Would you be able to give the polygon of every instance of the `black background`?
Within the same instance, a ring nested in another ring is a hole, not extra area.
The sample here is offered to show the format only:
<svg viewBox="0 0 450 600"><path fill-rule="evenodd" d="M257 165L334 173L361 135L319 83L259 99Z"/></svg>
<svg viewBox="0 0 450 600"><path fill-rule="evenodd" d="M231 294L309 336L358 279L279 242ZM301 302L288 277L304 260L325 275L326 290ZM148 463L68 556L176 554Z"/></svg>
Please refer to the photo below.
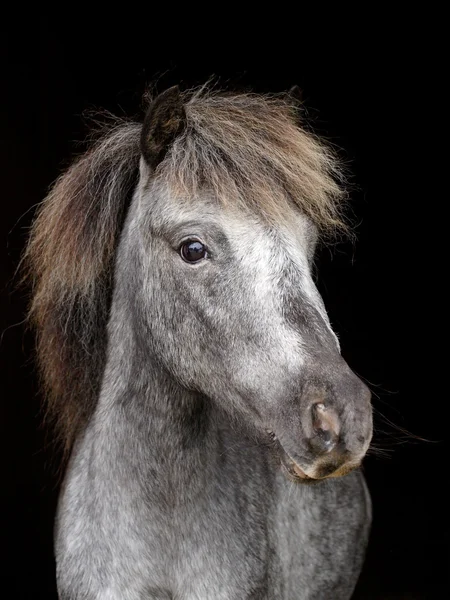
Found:
<svg viewBox="0 0 450 600"><path fill-rule="evenodd" d="M55 598L52 529L58 486L51 440L41 425L40 403L32 360L33 337L23 328L27 294L15 288L15 273L35 206L65 165L81 148L88 129L81 113L87 109L106 108L117 114L140 115L140 98L147 82L158 81L158 90L178 82L185 86L202 83L215 74L223 86L238 89L249 86L256 92L279 92L297 84L302 89L309 121L315 130L341 148L353 174L352 204L357 235L357 244L345 243L319 253L319 285L333 324L340 337L343 355L356 372L369 382L374 393L376 445L385 452L367 456L364 468L374 503L374 524L366 563L357 592L359 598L442 598L448 556L445 487L445 373L437 365L441 354L442 302L436 281L444 277L444 269L433 275L432 268L440 257L435 233L439 220L445 220L441 190L433 192L431 184L440 180L434 163L437 148L431 138L444 118L437 107L437 53L423 37L423 27L410 37L403 33L410 23L367 19L330 37L315 20L274 42L273 32L262 35L245 50L236 46L238 34L231 27L220 40L213 29L208 36L186 32L182 41L169 18L146 20L141 14L94 19L67 14L60 17L4 21L2 57L1 198L1 375L2 511L3 584L10 598Z"/></svg>

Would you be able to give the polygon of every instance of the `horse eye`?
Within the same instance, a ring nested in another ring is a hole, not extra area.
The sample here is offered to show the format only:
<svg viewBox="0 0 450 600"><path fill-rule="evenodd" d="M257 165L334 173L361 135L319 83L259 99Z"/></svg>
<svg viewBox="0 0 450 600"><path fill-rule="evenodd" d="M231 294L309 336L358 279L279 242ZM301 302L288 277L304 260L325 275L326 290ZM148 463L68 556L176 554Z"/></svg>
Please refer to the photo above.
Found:
<svg viewBox="0 0 450 600"><path fill-rule="evenodd" d="M197 262L207 257L207 251L205 245L198 241L189 241L182 244L180 248L180 253L182 258L187 262Z"/></svg>

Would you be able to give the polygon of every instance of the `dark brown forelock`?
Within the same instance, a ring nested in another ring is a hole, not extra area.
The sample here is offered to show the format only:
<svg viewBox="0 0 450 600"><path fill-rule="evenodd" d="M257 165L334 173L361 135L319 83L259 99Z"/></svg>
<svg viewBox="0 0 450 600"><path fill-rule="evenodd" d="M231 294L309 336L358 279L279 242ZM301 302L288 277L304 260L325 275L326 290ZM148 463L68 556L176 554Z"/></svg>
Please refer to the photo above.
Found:
<svg viewBox="0 0 450 600"><path fill-rule="evenodd" d="M185 95L187 124L183 134L176 139L169 153L158 170L175 195L189 198L196 197L200 188L206 187L224 204L230 206L243 206L252 211L256 210L269 220L277 222L288 217L291 207L296 207L308 215L324 237L346 229L343 219L344 196L341 170L334 154L312 134L299 127L299 114L294 105L282 97L248 94L232 95L214 94L203 91Z"/></svg>

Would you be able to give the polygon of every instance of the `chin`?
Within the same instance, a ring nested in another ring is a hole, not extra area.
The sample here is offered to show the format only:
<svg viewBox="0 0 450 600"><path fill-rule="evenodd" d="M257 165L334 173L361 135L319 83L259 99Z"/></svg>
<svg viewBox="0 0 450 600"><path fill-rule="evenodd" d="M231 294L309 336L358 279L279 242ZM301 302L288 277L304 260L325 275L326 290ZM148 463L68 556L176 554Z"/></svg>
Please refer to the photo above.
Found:
<svg viewBox="0 0 450 600"><path fill-rule="evenodd" d="M307 468L302 468L286 451L279 440L273 432L268 431L271 442L271 447L278 460L282 471L287 478L293 482L310 485L319 483L325 479L342 477L348 474L360 466L360 461L348 461L344 463L336 461L333 456L327 457L311 467Z"/></svg>

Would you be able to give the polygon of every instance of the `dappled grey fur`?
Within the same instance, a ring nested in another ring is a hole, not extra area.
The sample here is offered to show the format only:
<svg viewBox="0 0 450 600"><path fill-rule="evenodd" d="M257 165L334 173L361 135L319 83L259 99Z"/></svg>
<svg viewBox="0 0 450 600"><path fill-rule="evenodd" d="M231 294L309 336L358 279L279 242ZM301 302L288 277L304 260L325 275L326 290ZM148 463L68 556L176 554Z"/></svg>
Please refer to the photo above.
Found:
<svg viewBox="0 0 450 600"><path fill-rule="evenodd" d="M287 198L278 222L271 207L267 212L253 202L223 202L214 186L200 184L186 195L167 177L176 152L180 152L181 136L189 136L189 107L177 90L171 90L152 105L142 138L138 179L116 250L104 362L97 398L83 427L78 429L59 503L55 542L59 594L62 599L282 600L350 598L361 568L370 527L370 498L358 467L368 447L372 432L370 393L341 358L338 344L311 275L311 263L320 224L302 205ZM233 131L233 115L241 129L252 122L255 106L264 115L266 99L242 96L219 103L224 136ZM183 260L179 248L191 240L200 241L206 249L204 258L193 264ZM255 150L256 132L251 131L248 161ZM311 169L321 167L312 161L305 170L314 180ZM214 114L213 103L205 103L205 114ZM229 124L225 127L224 112L229 103ZM196 118L200 120L201 100L197 98Z"/></svg>

